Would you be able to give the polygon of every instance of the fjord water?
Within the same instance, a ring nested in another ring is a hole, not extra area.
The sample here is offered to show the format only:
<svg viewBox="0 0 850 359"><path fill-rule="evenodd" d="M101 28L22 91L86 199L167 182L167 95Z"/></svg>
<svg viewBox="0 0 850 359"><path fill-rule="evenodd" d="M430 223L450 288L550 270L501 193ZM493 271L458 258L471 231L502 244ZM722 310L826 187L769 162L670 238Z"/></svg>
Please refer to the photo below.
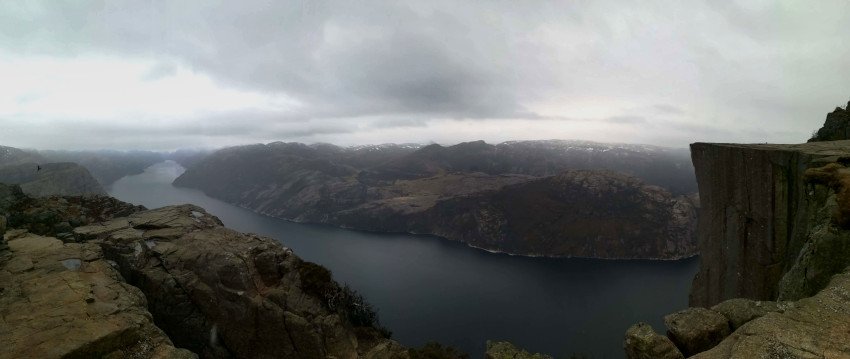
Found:
<svg viewBox="0 0 850 359"><path fill-rule="evenodd" d="M698 264L697 258L675 261L611 260L531 258L490 253L436 237L404 234L387 234L347 230L322 225L300 224L263 216L209 197L197 190L173 187L170 183L184 171L176 162L168 161L150 166L144 173L120 179L111 186L109 193L118 199L152 208L173 204L192 203L219 217L225 225L236 230L274 237L303 258L323 265L332 271L336 280L347 283L365 296L378 310L382 323L393 332L393 338L408 346L419 346L431 340L454 346L469 353L473 359L482 357L486 340L508 340L528 350L549 353L559 358L576 354L591 358L623 358L622 335L631 324L644 320L663 332L662 315L687 307L687 294Z"/></svg>

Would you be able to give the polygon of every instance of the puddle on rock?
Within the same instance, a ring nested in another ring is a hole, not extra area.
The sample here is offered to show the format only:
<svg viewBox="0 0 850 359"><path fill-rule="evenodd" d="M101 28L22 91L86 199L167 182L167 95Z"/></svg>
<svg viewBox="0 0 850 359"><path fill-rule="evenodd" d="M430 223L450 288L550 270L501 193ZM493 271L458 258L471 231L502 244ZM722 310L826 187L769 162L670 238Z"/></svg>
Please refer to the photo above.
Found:
<svg viewBox="0 0 850 359"><path fill-rule="evenodd" d="M67 269L74 271L78 271L81 266L82 261L80 259L74 258L69 258L71 259L66 259L61 261L62 265Z"/></svg>

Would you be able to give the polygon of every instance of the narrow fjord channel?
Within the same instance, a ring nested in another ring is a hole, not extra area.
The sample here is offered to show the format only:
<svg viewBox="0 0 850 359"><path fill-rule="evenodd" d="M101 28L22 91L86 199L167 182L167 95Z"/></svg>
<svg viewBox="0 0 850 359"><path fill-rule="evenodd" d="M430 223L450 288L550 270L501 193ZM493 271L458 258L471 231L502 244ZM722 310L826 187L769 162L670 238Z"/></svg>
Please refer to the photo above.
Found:
<svg viewBox="0 0 850 359"><path fill-rule="evenodd" d="M170 183L184 171L177 163L168 161L149 167L144 173L123 178L113 184L108 193L118 199L152 208L173 204L192 203L219 217L225 225L236 230L261 234L277 239L304 259L318 263L330 269L337 281L347 283L361 293L378 309L382 324L393 331L393 338L408 346L419 346L432 340L459 348L475 358L482 357L486 340L508 340L527 350L548 353L560 358L576 354L592 358L623 358L622 339L627 327L639 321L649 322L658 330L663 330L661 316L687 306L687 292L698 265L698 258L675 261L565 259L532 258L495 254L467 247L463 244L428 236L374 233L334 228L329 226L294 223L257 214L209 197L197 190L173 187Z"/></svg>

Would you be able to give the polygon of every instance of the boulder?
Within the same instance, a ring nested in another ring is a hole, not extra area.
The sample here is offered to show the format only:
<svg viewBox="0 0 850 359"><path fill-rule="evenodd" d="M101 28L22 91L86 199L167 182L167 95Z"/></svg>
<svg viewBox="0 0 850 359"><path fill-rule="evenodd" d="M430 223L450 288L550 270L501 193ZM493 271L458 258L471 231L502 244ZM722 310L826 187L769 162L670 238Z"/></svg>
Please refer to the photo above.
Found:
<svg viewBox="0 0 850 359"><path fill-rule="evenodd" d="M552 359L552 356L539 353L530 353L522 349L516 347L509 342L501 341L487 341L485 357L487 359Z"/></svg>
<svg viewBox="0 0 850 359"><path fill-rule="evenodd" d="M745 324L712 349L694 356L695 359L758 358L850 358L850 291L850 272L846 271L833 277L827 287L812 297L799 300L781 312L770 312Z"/></svg>
<svg viewBox="0 0 850 359"><path fill-rule="evenodd" d="M151 314L146 310L147 302L141 291L125 283L118 272L104 259L100 247L95 244L64 244L56 238L39 236L31 233L23 233L8 241L10 257L0 265L0 312L3 324L0 328L0 340L3 344L0 358L91 358L96 357L119 358L196 358L189 350L175 348L170 340L153 322Z"/></svg>
<svg viewBox="0 0 850 359"><path fill-rule="evenodd" d="M690 356L709 349L713 347L731 333L728 320L723 314L704 308L695 307L687 309L665 316L664 321L667 328L668 335L685 356Z"/></svg>
<svg viewBox="0 0 850 359"><path fill-rule="evenodd" d="M683 355L668 337L656 333L652 327L648 324L642 322L632 326L627 330L624 345L627 359L680 359L685 357Z"/></svg>

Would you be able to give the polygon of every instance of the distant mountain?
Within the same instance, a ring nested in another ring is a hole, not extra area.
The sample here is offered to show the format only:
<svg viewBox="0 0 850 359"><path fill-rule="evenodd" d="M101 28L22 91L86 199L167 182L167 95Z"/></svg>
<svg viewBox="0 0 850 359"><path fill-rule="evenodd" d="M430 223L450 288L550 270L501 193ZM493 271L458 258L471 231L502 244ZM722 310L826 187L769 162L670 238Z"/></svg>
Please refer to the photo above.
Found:
<svg viewBox="0 0 850 359"><path fill-rule="evenodd" d="M525 174L535 176L551 176L568 169L607 169L635 176L650 184L662 186L676 194L695 193L697 189L688 149L676 149L645 145L611 144L583 141L548 140L544 141L513 141L492 145L481 141L469 142L446 147L435 144L424 147L408 156L400 157L369 170L379 178L422 178L445 172L481 172L491 174Z"/></svg>
<svg viewBox="0 0 850 359"><path fill-rule="evenodd" d="M32 196L102 194L107 193L85 168L73 163L51 163L44 157L37 152L5 146L0 146L0 183L20 185L23 191Z"/></svg>
<svg viewBox="0 0 850 359"><path fill-rule="evenodd" d="M31 196L66 195L85 195L98 194L105 195L106 193L100 185L84 167L74 163L24 163L14 165L0 166L0 183L20 185L23 192Z"/></svg>
<svg viewBox="0 0 850 359"><path fill-rule="evenodd" d="M16 165L26 163L32 163L45 162L45 159L37 153L24 150L12 147L4 146L0 146L0 166Z"/></svg>
<svg viewBox="0 0 850 359"><path fill-rule="evenodd" d="M46 150L38 152L47 162L74 162L86 167L101 185L106 186L125 176L138 174L151 165L165 160L163 153L148 151L124 151L108 150L86 151L65 151Z"/></svg>
<svg viewBox="0 0 850 359"><path fill-rule="evenodd" d="M183 167L188 168L192 166L196 163L200 161L213 152L215 150L201 149L179 149L177 150L163 155L164 159L171 160L175 161Z"/></svg>
<svg viewBox="0 0 850 359"><path fill-rule="evenodd" d="M174 181L175 185L201 189L209 195L268 215L296 221L315 222L368 230L434 234L491 250L528 255L601 257L606 258L677 258L694 254L695 201L684 196L695 192L696 186L687 151L650 146L609 144L579 141L553 141L508 142L492 145L480 141L463 143L453 146L387 145L344 148L327 144L275 143L224 148L196 163Z"/></svg>
<svg viewBox="0 0 850 359"><path fill-rule="evenodd" d="M467 183L468 192L429 201L426 196L401 196L377 201L331 214L324 222L369 230L426 233L461 241L478 248L521 255L605 258L636 258L669 259L696 255L695 231L696 203L692 197L681 196L675 197L662 188L644 184L637 178L606 170L569 170L554 176L530 179L519 177L501 179L462 177L457 180ZM426 187L428 183L444 181L446 177L434 177L415 181ZM491 181L504 186L492 186Z"/></svg>

